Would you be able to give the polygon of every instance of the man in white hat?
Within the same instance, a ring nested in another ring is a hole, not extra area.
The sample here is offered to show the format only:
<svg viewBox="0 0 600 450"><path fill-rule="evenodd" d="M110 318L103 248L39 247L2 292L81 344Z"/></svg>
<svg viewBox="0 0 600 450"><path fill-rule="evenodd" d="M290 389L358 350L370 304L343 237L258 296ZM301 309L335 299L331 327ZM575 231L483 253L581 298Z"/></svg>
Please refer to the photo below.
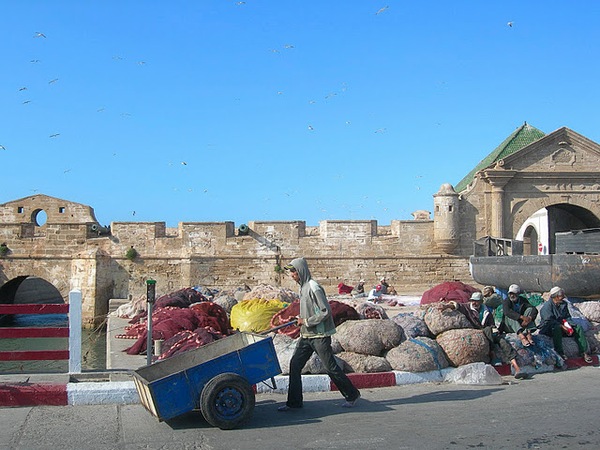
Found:
<svg viewBox="0 0 600 450"><path fill-rule="evenodd" d="M384 276L380 278L380 279L381 293L384 294L393 295L397 295L397 292L394 287L389 284L386 277Z"/></svg>
<svg viewBox="0 0 600 450"><path fill-rule="evenodd" d="M574 337L577 343L580 354L588 365L594 361L589 353L589 346L583 328L579 325L574 323L571 318L565 293L562 288L555 286L550 291L550 299L544 303L540 311L541 321L539 329L542 334L552 337L555 349L563 359L567 359L564 353L563 340L563 336Z"/></svg>
<svg viewBox="0 0 600 450"><path fill-rule="evenodd" d="M526 297L522 292L520 286L513 284L508 288L508 295L507 299L503 300L503 318L499 328L500 332L505 333L516 333L524 347L528 347L535 344L531 333L536 327L535 322L538 312L536 308L530 304Z"/></svg>
<svg viewBox="0 0 600 450"><path fill-rule="evenodd" d="M389 284L388 284L385 276L380 278L381 293L383 294L387 294L388 292Z"/></svg>

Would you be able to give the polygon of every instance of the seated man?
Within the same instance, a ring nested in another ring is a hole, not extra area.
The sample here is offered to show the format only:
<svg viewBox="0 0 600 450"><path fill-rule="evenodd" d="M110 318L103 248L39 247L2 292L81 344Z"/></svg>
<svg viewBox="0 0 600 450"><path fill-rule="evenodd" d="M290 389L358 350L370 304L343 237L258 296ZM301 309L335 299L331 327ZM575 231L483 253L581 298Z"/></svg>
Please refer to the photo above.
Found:
<svg viewBox="0 0 600 450"><path fill-rule="evenodd" d="M521 370L516 360L517 354L515 350L506 339L493 331L494 321L492 309L483 304L483 295L479 292L473 292L468 303L459 303L452 301L444 306L458 311L462 313L476 329L481 329L489 342L492 349L497 344L506 360L509 360L514 370L514 374L515 378L520 379L528 378L529 375Z"/></svg>
<svg viewBox="0 0 600 450"><path fill-rule="evenodd" d="M374 303L378 303L380 301L383 294L381 285L377 285L377 286L370 290L368 296L367 301L370 301Z"/></svg>
<svg viewBox="0 0 600 450"><path fill-rule="evenodd" d="M482 292L483 294L483 299L484 305L490 307L494 309L498 308L502 303L502 298L499 294L495 292L494 286L485 286Z"/></svg>
<svg viewBox="0 0 600 450"><path fill-rule="evenodd" d="M380 280L380 284L378 285L382 288L380 289L382 294L387 294L388 292L389 285L387 282L386 277L382 277Z"/></svg>
<svg viewBox="0 0 600 450"><path fill-rule="evenodd" d="M562 336L574 336L577 343L579 351L587 364L594 362L589 353L589 346L583 328L571 321L571 315L569 311L565 293L562 288L555 286L550 291L550 299L544 303L540 311L541 321L539 328L540 333L544 334L553 338L555 350L565 359Z"/></svg>
<svg viewBox="0 0 600 450"><path fill-rule="evenodd" d="M352 296L356 298L361 297L365 297L366 295L364 288L365 281L364 279L360 279L358 283L351 292Z"/></svg>
<svg viewBox="0 0 600 450"><path fill-rule="evenodd" d="M503 318L499 328L502 333L516 333L524 347L528 347L535 344L531 334L536 327L535 322L538 312L536 308L530 304L518 285L514 284L509 287L507 299L503 300Z"/></svg>

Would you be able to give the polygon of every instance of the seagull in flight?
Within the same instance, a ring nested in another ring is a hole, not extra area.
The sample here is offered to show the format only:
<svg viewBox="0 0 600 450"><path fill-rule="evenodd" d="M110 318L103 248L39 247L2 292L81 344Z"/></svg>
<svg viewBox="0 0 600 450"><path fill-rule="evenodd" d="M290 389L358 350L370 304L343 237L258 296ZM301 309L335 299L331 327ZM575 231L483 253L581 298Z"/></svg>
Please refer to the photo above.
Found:
<svg viewBox="0 0 600 450"><path fill-rule="evenodd" d="M60 136L60 133L55 133L57 134L53 134L48 137L52 138Z"/></svg>
<svg viewBox="0 0 600 450"><path fill-rule="evenodd" d="M0 145L0 150L6 150L6 148L2 145Z"/></svg>
<svg viewBox="0 0 600 450"><path fill-rule="evenodd" d="M27 104L31 102L31 100L25 100L27 101L23 101L22 104Z"/></svg>
<svg viewBox="0 0 600 450"><path fill-rule="evenodd" d="M375 14L376 15L378 15L388 9L390 7L387 5L383 7L378 10Z"/></svg>
<svg viewBox="0 0 600 450"><path fill-rule="evenodd" d="M512 27L513 26L513 22L511 21L510 20L507 24L508 27Z"/></svg>
<svg viewBox="0 0 600 450"><path fill-rule="evenodd" d="M29 89L26 87L22 87L18 90L21 91L23 91Z"/></svg>
<svg viewBox="0 0 600 450"><path fill-rule="evenodd" d="M308 130L310 131L314 131L314 129L312 125L308 125Z"/></svg>
<svg viewBox="0 0 600 450"><path fill-rule="evenodd" d="M44 34L40 32L36 32L35 36L34 37L34 38L38 38L41 37L46 38L45 34Z"/></svg>
<svg viewBox="0 0 600 450"><path fill-rule="evenodd" d="M47 83L50 84L54 83L58 81L58 78L51 80Z"/></svg>

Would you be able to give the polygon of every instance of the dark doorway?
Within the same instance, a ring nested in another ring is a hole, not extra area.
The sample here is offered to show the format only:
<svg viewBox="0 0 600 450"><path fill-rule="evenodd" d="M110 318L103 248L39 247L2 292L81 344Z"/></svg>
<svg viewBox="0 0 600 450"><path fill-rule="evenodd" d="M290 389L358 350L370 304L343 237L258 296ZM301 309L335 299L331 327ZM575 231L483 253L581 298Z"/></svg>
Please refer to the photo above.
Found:
<svg viewBox="0 0 600 450"><path fill-rule="evenodd" d="M523 255L535 255L539 254L538 243L539 239L537 231L534 226L528 226L524 233L523 240Z"/></svg>
<svg viewBox="0 0 600 450"><path fill-rule="evenodd" d="M549 249L548 253L554 254L556 249L555 233L593 228L600 228L600 219L587 209L575 205L565 204L559 204L546 207L548 212L549 242Z"/></svg>

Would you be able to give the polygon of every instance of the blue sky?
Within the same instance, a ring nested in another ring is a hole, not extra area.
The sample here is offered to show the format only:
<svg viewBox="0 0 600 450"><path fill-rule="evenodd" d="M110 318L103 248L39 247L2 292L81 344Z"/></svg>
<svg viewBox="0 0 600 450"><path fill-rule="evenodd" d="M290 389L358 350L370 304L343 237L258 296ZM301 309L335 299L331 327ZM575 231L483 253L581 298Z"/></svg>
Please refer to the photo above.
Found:
<svg viewBox="0 0 600 450"><path fill-rule="evenodd" d="M101 225L116 221L165 221L169 227L181 222L305 220L311 226L322 220L377 220L380 225L412 218L411 212L421 209L432 211L433 196L446 181L454 185L524 121L548 133L564 126L600 143L600 70L600 1L468 1L330 0L62 1L2 0L0 95L0 153L3 203L40 193L92 206Z"/></svg>

